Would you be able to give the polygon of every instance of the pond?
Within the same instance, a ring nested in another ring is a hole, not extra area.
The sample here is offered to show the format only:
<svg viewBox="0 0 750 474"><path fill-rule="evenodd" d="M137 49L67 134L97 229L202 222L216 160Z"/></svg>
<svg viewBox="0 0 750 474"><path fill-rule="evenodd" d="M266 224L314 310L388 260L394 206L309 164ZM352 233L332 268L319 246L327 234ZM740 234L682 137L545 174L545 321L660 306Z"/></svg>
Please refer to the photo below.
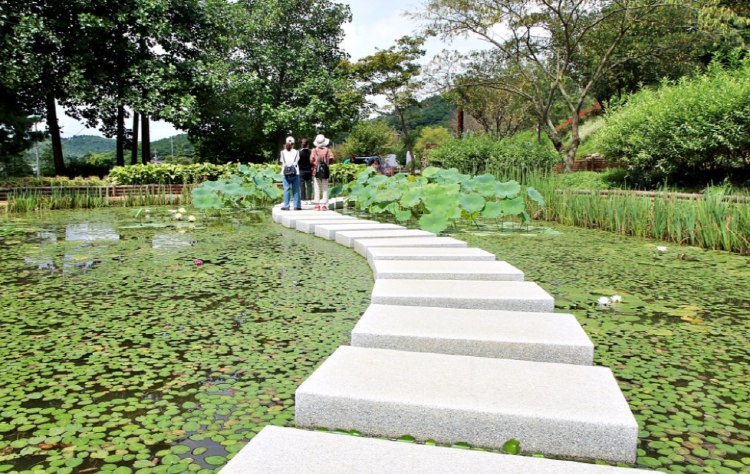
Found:
<svg viewBox="0 0 750 474"><path fill-rule="evenodd" d="M363 258L335 244L271 224L267 212L249 213L237 218L175 222L165 208L135 217L137 209L118 209L96 212L55 212L24 219L0 220L0 326L5 344L0 345L0 472L116 473L215 472L266 424L293 426L293 392L324 358L349 339L349 332L368 304L373 277ZM537 282L556 297L556 311L574 313L596 345L595 364L611 367L641 426L638 467L669 472L750 473L750 258L669 244L663 253L659 243L597 231L545 224L542 229L500 233L491 228L464 228L450 234L491 252L525 271L528 280ZM600 306L598 299L620 295L623 301Z"/></svg>
<svg viewBox="0 0 750 474"><path fill-rule="evenodd" d="M492 253L523 270L527 280L537 282L556 298L556 311L574 313L596 346L594 364L611 367L641 427L638 455L638 467L674 472L699 472L729 474L750 471L750 278L750 258L728 253L660 243L598 231L545 224L545 232L479 232L468 229L453 235ZM622 302L599 306L597 300L616 295L622 296ZM667 246L666 252L659 251L656 246Z"/></svg>
<svg viewBox="0 0 750 474"><path fill-rule="evenodd" d="M0 472L113 472L117 474L197 471L206 474L217 471L266 424L294 426L294 390L325 358L349 339L349 332L368 305L373 277L365 261L339 245L273 225L267 211L218 220L176 223L167 208L155 208L136 217L137 209L47 213L23 219L0 219L0 361Z"/></svg>

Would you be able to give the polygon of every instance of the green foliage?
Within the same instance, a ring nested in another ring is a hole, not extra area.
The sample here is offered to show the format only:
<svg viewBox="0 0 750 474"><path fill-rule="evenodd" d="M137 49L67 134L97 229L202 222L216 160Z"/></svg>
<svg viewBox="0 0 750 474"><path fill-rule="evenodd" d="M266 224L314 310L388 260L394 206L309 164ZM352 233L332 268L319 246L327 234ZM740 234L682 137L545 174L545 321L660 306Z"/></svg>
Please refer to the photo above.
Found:
<svg viewBox="0 0 750 474"><path fill-rule="evenodd" d="M351 164L335 163L329 166L330 173L329 178L329 184L333 186L347 184L355 180L358 174L366 168L366 165L358 164ZM329 194L330 197L336 197Z"/></svg>
<svg viewBox="0 0 750 474"><path fill-rule="evenodd" d="M417 158L421 159L428 153L427 146L430 145L439 145L451 138L451 134L447 128L440 126L438 127L426 127L422 129L418 139L416 141L414 149Z"/></svg>
<svg viewBox="0 0 750 474"><path fill-rule="evenodd" d="M549 140L545 140L540 144L532 134L526 133L500 140L489 134L478 133L468 135L463 138L454 138L444 141L441 146L430 152L429 161L431 165L459 169L462 173L475 174L487 172L493 173L510 168L535 169L547 169L556 163L560 161L560 156L556 151Z"/></svg>
<svg viewBox="0 0 750 474"><path fill-rule="evenodd" d="M736 70L728 70L715 64L707 74L684 79L676 83L664 83L659 89L640 92L630 97L627 103L613 107L606 117L604 126L597 135L599 147L607 157L626 161L633 175L644 175L648 181L696 179L706 180L707 175L718 177L717 172L725 175L746 169L746 157L750 150L750 61L746 61Z"/></svg>
<svg viewBox="0 0 750 474"><path fill-rule="evenodd" d="M401 223L415 218L423 230L438 233L447 229L452 222L462 219L473 222L480 216L495 219L499 217L520 217L527 221L524 199L518 196L522 188L519 183L512 181L501 183L490 174L474 177L460 174L456 168L445 170L428 166L419 177L400 174L389 178L375 173L370 167L359 174L356 181L346 186L350 196L356 199L357 207L372 214L388 213ZM530 188L529 196L543 204L541 196Z"/></svg>
<svg viewBox="0 0 750 474"><path fill-rule="evenodd" d="M342 161L352 156L360 157L367 156L379 156L383 157L398 152L400 148L398 134L394 128L390 126L385 122L380 120L369 120L358 123L348 135L344 143L340 145L335 149L340 161Z"/></svg>
<svg viewBox="0 0 750 474"><path fill-rule="evenodd" d="M229 208L250 208L262 204L266 204L281 197L282 192L276 184L282 181L282 175L270 168L261 169L252 166L242 165L237 168L237 174L232 174L228 178L214 181L205 181L192 190L193 206L204 211L213 209L218 210Z"/></svg>

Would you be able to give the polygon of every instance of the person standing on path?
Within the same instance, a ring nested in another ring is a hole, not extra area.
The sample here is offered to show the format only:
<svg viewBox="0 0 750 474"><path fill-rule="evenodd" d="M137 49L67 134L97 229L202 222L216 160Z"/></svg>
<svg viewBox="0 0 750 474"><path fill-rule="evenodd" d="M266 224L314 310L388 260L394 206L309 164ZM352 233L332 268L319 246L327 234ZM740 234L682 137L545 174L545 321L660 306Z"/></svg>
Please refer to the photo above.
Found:
<svg viewBox="0 0 750 474"><path fill-rule="evenodd" d="M295 210L301 210L300 184L299 165L300 155L298 151L294 149L295 140L291 136L286 139L285 149L281 151L280 160L282 167L284 198L283 204L281 210L289 210L290 198L290 189L293 195Z"/></svg>
<svg viewBox="0 0 750 474"><path fill-rule="evenodd" d="M332 151L328 147L330 141L321 134L316 137L314 144L315 148L311 154L312 171L314 178L315 201L316 205L313 210L327 210L328 198L328 189L329 167L333 162L334 158ZM320 203L320 194L321 190L323 194L323 204Z"/></svg>
<svg viewBox="0 0 750 474"><path fill-rule="evenodd" d="M300 178L300 185L301 199L309 204L312 200L313 185L312 181L313 177L312 172L312 165L310 159L311 155L311 151L309 148L309 140L306 138L301 138L301 149L299 152L300 158L299 162Z"/></svg>

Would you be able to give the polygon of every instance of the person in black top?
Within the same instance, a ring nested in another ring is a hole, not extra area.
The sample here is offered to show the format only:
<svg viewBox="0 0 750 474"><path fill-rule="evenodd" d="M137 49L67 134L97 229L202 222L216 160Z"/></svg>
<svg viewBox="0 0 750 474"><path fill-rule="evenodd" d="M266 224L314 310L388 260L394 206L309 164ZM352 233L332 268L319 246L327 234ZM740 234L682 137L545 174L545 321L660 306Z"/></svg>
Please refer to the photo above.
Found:
<svg viewBox="0 0 750 474"><path fill-rule="evenodd" d="M300 157L299 162L301 193L301 199L310 202L312 199L312 192L313 188L312 183L312 165L310 160L311 152L309 148L309 141L306 137L301 140L301 149L299 152Z"/></svg>

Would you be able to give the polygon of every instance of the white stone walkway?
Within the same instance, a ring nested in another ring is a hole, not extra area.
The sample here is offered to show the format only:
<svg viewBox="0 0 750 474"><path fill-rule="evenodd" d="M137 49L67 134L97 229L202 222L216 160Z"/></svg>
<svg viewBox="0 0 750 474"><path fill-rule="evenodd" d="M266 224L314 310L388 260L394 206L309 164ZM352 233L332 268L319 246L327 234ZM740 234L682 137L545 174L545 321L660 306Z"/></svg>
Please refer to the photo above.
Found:
<svg viewBox="0 0 750 474"><path fill-rule="evenodd" d="M296 390L296 423L298 427L354 430L367 436L396 438L408 434L420 441L434 440L442 445L464 442L476 447L499 449L511 438L519 440L522 452L579 460L635 463L638 426L609 368L592 366L593 345L573 315L553 313L554 299L534 282L524 282L524 273L481 249L468 249L465 242L403 227L360 220L331 211L283 211L273 208L273 221L351 247L368 260L376 278L371 305L352 332L352 347L341 346ZM229 462L222 474L287 473L399 473L618 474L647 472L601 465L445 448L268 426ZM339 199L331 208L342 206Z"/></svg>

